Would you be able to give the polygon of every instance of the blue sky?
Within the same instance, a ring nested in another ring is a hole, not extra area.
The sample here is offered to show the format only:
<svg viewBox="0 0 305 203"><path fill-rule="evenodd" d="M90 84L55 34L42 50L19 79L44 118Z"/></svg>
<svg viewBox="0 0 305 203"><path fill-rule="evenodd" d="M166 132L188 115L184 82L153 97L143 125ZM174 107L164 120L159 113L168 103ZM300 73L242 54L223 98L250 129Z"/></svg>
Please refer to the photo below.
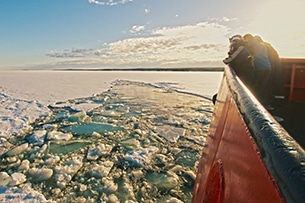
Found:
<svg viewBox="0 0 305 203"><path fill-rule="evenodd" d="M226 57L228 46L228 37L237 34L251 33L255 35L259 35L274 46L282 57L305 57L305 0L237 0L231 1L223 0L87 0L0 0L0 69L22 68L45 69L68 68L111 68L150 67L198 67L223 66L221 59Z"/></svg>

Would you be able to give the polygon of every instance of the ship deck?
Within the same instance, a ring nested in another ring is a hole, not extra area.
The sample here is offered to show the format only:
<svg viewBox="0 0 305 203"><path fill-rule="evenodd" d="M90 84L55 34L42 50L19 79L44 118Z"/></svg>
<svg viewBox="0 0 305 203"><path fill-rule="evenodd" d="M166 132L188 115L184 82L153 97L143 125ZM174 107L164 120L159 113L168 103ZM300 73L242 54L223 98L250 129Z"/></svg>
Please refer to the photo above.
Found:
<svg viewBox="0 0 305 203"><path fill-rule="evenodd" d="M285 120L280 123L293 138L305 149L305 79L305 59L289 58L281 58L282 68L281 72L274 81L283 81L281 87L282 88L279 92L283 95L285 99L275 99L272 105L274 108L274 110L268 111L274 116L279 116Z"/></svg>
<svg viewBox="0 0 305 203"><path fill-rule="evenodd" d="M305 148L305 103L290 101L290 102L284 99L275 99L272 105L275 109L269 111L273 116L283 118L284 120L279 122L292 137L301 145L304 150Z"/></svg>

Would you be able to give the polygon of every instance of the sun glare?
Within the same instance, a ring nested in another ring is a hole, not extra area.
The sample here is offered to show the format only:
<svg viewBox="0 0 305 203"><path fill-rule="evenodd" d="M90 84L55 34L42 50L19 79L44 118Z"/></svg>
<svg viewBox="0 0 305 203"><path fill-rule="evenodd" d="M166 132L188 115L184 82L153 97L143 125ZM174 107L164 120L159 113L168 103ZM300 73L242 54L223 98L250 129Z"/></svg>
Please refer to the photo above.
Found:
<svg viewBox="0 0 305 203"><path fill-rule="evenodd" d="M276 0L277 1L267 2L256 14L254 20L254 25L253 29L263 37L267 41L271 42L273 46L277 48L281 56L286 57L305 57L305 28L304 24L305 20L305 2L298 0L285 1L281 0L280 1Z"/></svg>

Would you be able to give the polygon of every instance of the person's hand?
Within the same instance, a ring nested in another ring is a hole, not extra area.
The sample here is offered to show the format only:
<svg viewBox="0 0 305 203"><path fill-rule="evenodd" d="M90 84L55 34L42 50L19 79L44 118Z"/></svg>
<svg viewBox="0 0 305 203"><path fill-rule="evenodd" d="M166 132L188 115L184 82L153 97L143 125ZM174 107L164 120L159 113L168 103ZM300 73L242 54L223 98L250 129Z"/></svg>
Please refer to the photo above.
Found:
<svg viewBox="0 0 305 203"><path fill-rule="evenodd" d="M224 59L223 58L223 62L226 64L229 64L232 60L230 56Z"/></svg>

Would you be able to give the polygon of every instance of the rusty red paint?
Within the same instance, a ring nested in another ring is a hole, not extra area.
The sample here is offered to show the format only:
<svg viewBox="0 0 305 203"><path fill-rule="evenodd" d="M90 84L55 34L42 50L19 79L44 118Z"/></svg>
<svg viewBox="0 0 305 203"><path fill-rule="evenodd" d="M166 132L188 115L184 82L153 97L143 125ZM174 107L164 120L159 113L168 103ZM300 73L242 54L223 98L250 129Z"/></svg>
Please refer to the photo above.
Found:
<svg viewBox="0 0 305 203"><path fill-rule="evenodd" d="M208 188L205 191L203 202L210 202L219 203L223 202L224 181L224 175L223 171L222 162L221 160L218 160L214 165L210 171L209 174L207 181Z"/></svg>
<svg viewBox="0 0 305 203"><path fill-rule="evenodd" d="M202 202L285 202L277 185L267 169L263 161L255 142L251 136L245 123L241 115L224 78L220 90L214 112L214 115L210 127L207 143L202 153L202 156L199 164L197 176L194 189L192 203ZM218 161L221 160L221 168Z"/></svg>

